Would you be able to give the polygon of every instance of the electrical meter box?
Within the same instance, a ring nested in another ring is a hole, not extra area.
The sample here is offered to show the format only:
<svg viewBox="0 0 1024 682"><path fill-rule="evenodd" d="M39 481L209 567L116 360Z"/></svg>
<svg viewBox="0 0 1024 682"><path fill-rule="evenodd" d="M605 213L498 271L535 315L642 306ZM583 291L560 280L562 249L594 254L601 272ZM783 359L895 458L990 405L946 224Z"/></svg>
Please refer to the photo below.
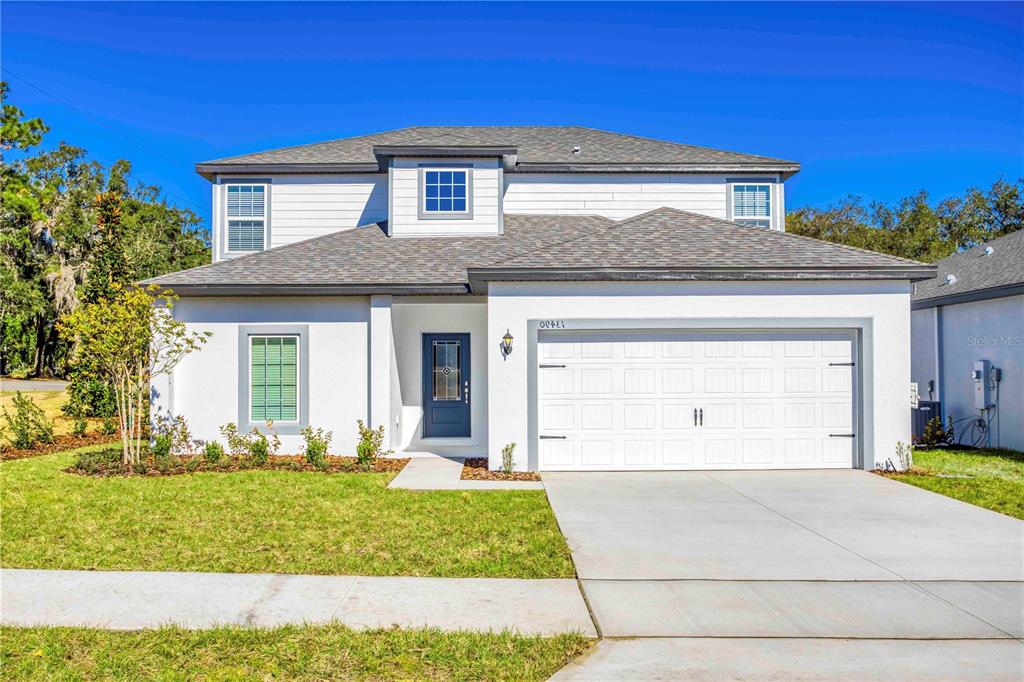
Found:
<svg viewBox="0 0 1024 682"><path fill-rule="evenodd" d="M972 376L974 384L974 389L975 405L976 409L983 410L987 408L991 405L990 381L989 380L989 361L985 360L975 361Z"/></svg>

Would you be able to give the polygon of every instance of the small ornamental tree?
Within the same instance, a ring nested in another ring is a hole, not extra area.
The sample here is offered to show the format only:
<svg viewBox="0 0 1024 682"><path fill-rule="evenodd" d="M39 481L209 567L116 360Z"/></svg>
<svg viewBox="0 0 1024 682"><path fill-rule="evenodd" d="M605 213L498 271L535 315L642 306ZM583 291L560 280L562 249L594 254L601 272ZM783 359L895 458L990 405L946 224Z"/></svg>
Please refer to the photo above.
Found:
<svg viewBox="0 0 1024 682"><path fill-rule="evenodd" d="M141 435L151 383L154 378L170 372L187 354L199 349L211 334L189 332L183 322L174 319L169 313L177 296L170 290L161 291L154 285L147 288L123 289L115 285L112 295L82 306L65 317L60 326L61 332L75 342L73 360L76 371L87 377L110 383L114 390L122 440L122 464L128 468L140 461L142 452Z"/></svg>

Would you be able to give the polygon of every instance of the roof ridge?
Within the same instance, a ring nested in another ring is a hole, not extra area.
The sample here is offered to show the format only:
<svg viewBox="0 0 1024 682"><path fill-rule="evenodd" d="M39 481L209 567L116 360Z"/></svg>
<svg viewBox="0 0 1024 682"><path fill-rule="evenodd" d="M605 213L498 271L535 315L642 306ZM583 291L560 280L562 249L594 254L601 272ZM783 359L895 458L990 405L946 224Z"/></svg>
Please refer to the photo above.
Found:
<svg viewBox="0 0 1024 682"><path fill-rule="evenodd" d="M292 145L259 151L239 154L198 162L201 164L228 161L236 158L256 155L322 145L338 142L356 140L406 130L410 130L423 126L406 126L408 127L388 130L383 130L372 133L343 137L333 138L328 140Z"/></svg>
<svg viewBox="0 0 1024 682"><path fill-rule="evenodd" d="M665 144L670 144L691 149L712 151L721 153L734 154L756 158L768 161L795 164L798 162L785 159L714 147L685 143L622 132L606 130L584 126L577 125L575 126L565 126L596 132L617 135L634 139Z"/></svg>
<svg viewBox="0 0 1024 682"><path fill-rule="evenodd" d="M941 263L955 259L961 259L965 258L974 251L978 249L983 249L1003 240L1013 237L1020 237L1024 236L1024 230L1015 230L983 242L980 242L970 247L953 253L936 262L936 264Z"/></svg>

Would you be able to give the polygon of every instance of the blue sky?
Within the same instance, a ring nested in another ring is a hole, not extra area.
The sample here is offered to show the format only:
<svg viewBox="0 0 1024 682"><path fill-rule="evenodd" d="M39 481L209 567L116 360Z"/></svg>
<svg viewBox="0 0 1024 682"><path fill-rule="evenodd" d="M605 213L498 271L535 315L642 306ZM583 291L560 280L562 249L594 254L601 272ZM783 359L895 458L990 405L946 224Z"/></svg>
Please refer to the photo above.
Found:
<svg viewBox="0 0 1024 682"><path fill-rule="evenodd" d="M209 218L209 185L192 171L195 161L419 124L575 124L796 160L804 170L786 185L788 206L825 205L850 193L888 202L922 188L941 198L996 179L1024 177L1024 4L858 4L574 4L38 3L5 2L0 57L13 102L52 125L51 144L59 138L86 148L101 162L130 158L140 180L162 186L173 201Z"/></svg>

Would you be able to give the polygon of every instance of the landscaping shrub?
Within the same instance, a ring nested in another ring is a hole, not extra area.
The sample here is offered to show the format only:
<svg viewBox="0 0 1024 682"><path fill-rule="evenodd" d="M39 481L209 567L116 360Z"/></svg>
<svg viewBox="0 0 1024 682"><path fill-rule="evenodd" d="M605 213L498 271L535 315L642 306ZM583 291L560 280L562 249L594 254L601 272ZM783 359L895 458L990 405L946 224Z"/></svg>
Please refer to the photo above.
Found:
<svg viewBox="0 0 1024 682"><path fill-rule="evenodd" d="M103 435L107 435L108 436L116 434L117 430L117 421L112 417L107 417L103 419L99 428L99 432Z"/></svg>
<svg viewBox="0 0 1024 682"><path fill-rule="evenodd" d="M513 455L516 443L512 442L505 445L502 449L502 468L505 474L511 474L514 468L514 460Z"/></svg>
<svg viewBox="0 0 1024 682"><path fill-rule="evenodd" d="M325 465L327 452L329 444L333 437L333 433L328 431L326 432L321 428L315 429L311 426L307 426L301 433L305 441L305 455L307 463L322 469Z"/></svg>
<svg viewBox="0 0 1024 682"><path fill-rule="evenodd" d="M173 444L173 440L171 434L167 433L161 433L154 436L151 450L157 462L169 460Z"/></svg>
<svg viewBox="0 0 1024 682"><path fill-rule="evenodd" d="M376 429L372 429L366 426L361 419L357 421L359 436L359 441L356 448L357 454L357 459L359 466L365 469L371 468L375 459L381 456L386 455L391 453L391 451L381 451L384 437L384 426L382 425Z"/></svg>
<svg viewBox="0 0 1024 682"><path fill-rule="evenodd" d="M913 466L913 449L910 445L900 442L898 442L896 446L896 455L901 471L909 471ZM941 429L941 421L939 421L940 427Z"/></svg>
<svg viewBox="0 0 1024 682"><path fill-rule="evenodd" d="M14 414L3 408L3 418L6 425L3 430L12 445L18 449L24 449L31 448L37 442L50 443L54 442L54 428L53 421L47 417L43 411L30 396L25 396L19 390L13 399Z"/></svg>
<svg viewBox="0 0 1024 682"><path fill-rule="evenodd" d="M116 415L117 408L115 395L111 386L100 380L93 378L88 378L80 373L76 372L71 375L71 381L68 387L68 400L61 409L67 415L71 417L111 417Z"/></svg>
<svg viewBox="0 0 1024 682"><path fill-rule="evenodd" d="M270 445L265 435L258 432L251 438L249 449L249 455L254 464L259 465L265 464L269 458L270 450Z"/></svg>
<svg viewBox="0 0 1024 682"><path fill-rule="evenodd" d="M248 453L248 440L244 435L240 434L237 426L234 422L223 425L219 428L220 432L225 439L229 450L232 455L243 455Z"/></svg>
<svg viewBox="0 0 1024 682"><path fill-rule="evenodd" d="M941 417L937 415L927 422L921 440L920 444L928 448L933 448L941 444L948 444L953 442L954 436L954 430L952 416L949 417L949 424L948 428L943 428Z"/></svg>
<svg viewBox="0 0 1024 682"><path fill-rule="evenodd" d="M232 455L248 455L253 462L258 465L266 463L270 455L276 454L280 446L280 440L276 431L273 427L273 421L268 421L265 426L270 433L270 438L254 426L248 434L241 434L234 423L229 423L219 428L227 443Z"/></svg>
<svg viewBox="0 0 1024 682"><path fill-rule="evenodd" d="M206 443L204 450L204 456L207 462L214 464L218 463L224 456L224 448L217 441L213 441Z"/></svg>
<svg viewBox="0 0 1024 682"><path fill-rule="evenodd" d="M193 453L196 449L196 445L192 438L185 417L180 415L171 419L166 417L158 418L154 428L155 437L166 436L168 443L167 454L187 455Z"/></svg>
<svg viewBox="0 0 1024 682"><path fill-rule="evenodd" d="M73 426L72 433L77 437L83 437L86 435L87 425L87 421L83 418L80 417L75 419Z"/></svg>
<svg viewBox="0 0 1024 682"><path fill-rule="evenodd" d="M82 452L78 456L76 468L83 472L92 474L109 471L120 467L120 452L115 449L109 449L96 452Z"/></svg>

